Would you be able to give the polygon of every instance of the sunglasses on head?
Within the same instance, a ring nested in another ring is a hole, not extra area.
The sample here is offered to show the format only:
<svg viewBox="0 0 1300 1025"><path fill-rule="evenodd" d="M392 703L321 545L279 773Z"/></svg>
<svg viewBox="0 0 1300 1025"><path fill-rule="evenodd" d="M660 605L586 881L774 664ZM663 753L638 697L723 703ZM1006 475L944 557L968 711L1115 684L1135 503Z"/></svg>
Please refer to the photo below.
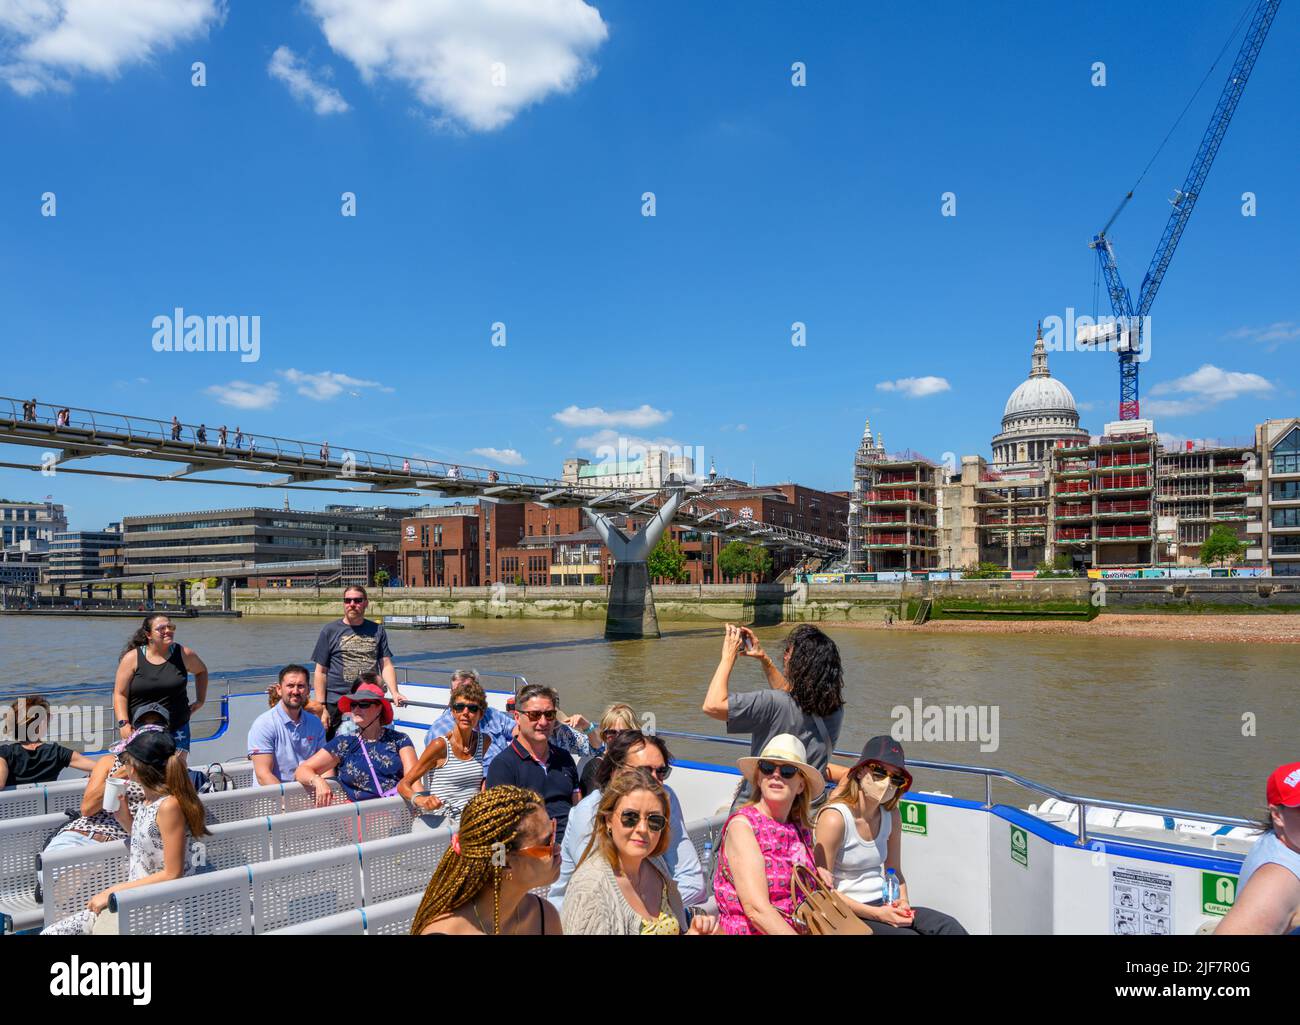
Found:
<svg viewBox="0 0 1300 1025"><path fill-rule="evenodd" d="M626 810L619 815L620 824L627 829L635 829L644 818L649 829L653 832L658 833L663 831L667 824L667 819L662 813L653 812L644 814L633 810Z"/></svg>
<svg viewBox="0 0 1300 1025"><path fill-rule="evenodd" d="M468 711L473 714L478 714L481 710L481 706L476 703L457 702L452 704L451 709L455 712L459 713L464 711Z"/></svg>
<svg viewBox="0 0 1300 1025"><path fill-rule="evenodd" d="M758 763L758 769L762 775L769 776L779 772L782 779L787 780L793 779L800 771L797 766L786 763L778 763L760 759Z"/></svg>
<svg viewBox="0 0 1300 1025"><path fill-rule="evenodd" d="M896 772L891 772L882 764L875 762L870 762L865 767L865 771L871 774L872 778L878 781L888 777L889 781L897 788L902 788L907 786L909 782L906 777Z"/></svg>
<svg viewBox="0 0 1300 1025"><path fill-rule="evenodd" d="M519 710L521 714L527 716L531 722L536 722L542 719L549 721L554 721L557 717L558 712L552 708L547 710Z"/></svg>

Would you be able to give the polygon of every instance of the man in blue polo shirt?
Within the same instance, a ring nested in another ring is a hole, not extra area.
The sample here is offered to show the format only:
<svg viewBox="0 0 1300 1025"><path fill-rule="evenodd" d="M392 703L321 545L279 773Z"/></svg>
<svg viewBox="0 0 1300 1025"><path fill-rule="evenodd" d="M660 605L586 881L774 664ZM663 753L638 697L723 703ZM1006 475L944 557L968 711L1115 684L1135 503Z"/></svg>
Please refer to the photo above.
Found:
<svg viewBox="0 0 1300 1025"><path fill-rule="evenodd" d="M578 773L572 757L549 741L558 716L556 691L541 684L527 684L517 694L515 715L518 736L493 760L487 772L486 787L514 785L535 791L543 797L549 817L556 822L556 844L562 841L570 810L581 798Z"/></svg>
<svg viewBox="0 0 1300 1025"><path fill-rule="evenodd" d="M281 670L278 679L280 701L253 721L248 734L247 748L259 785L292 781L298 764L306 760L322 748L325 742L325 728L319 716L304 711L310 687L308 669L292 663Z"/></svg>

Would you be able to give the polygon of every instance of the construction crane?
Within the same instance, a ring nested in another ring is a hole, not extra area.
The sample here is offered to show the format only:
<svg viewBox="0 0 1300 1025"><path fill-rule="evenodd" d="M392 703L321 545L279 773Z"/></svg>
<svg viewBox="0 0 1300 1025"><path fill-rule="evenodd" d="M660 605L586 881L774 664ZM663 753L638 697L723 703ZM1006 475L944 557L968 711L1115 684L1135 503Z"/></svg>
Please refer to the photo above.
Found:
<svg viewBox="0 0 1300 1025"><path fill-rule="evenodd" d="M1131 189L1104 227L1089 244L1096 252L1116 322L1109 332L1098 331L1079 340L1082 345L1112 340L1118 353L1120 374L1119 420L1139 419L1139 365L1142 360L1143 326L1243 92L1279 6L1281 0L1258 0L1233 66L1182 188L1176 191L1170 201L1173 208L1141 286L1136 306L1122 281L1108 231L1134 194Z"/></svg>

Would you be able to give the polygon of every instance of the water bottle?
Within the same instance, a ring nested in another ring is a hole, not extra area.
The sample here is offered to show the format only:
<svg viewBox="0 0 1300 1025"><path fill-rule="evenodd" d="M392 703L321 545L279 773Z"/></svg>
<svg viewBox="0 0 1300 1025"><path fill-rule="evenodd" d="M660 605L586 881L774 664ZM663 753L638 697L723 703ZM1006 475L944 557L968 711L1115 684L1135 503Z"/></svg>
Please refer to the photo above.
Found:
<svg viewBox="0 0 1300 1025"><path fill-rule="evenodd" d="M890 868L886 871L882 869L882 900L885 905L889 905L899 900L901 895L900 885L894 868Z"/></svg>
<svg viewBox="0 0 1300 1025"><path fill-rule="evenodd" d="M703 847L703 865L705 882L707 887L712 878L713 872L713 846L711 840L706 840Z"/></svg>

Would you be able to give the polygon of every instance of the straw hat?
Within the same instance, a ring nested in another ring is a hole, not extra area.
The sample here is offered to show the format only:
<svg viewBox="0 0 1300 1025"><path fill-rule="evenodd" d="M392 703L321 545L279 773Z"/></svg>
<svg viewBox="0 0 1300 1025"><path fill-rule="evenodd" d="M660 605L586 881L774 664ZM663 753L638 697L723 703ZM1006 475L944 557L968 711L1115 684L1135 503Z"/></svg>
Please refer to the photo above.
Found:
<svg viewBox="0 0 1300 1025"><path fill-rule="evenodd" d="M789 734L778 734L769 739L758 756L743 757L737 760L737 767L745 777L750 778L756 773L758 763L762 760L792 764L798 767L805 780L806 789L812 799L821 794L825 786L824 775L806 761L806 747L796 736Z"/></svg>

